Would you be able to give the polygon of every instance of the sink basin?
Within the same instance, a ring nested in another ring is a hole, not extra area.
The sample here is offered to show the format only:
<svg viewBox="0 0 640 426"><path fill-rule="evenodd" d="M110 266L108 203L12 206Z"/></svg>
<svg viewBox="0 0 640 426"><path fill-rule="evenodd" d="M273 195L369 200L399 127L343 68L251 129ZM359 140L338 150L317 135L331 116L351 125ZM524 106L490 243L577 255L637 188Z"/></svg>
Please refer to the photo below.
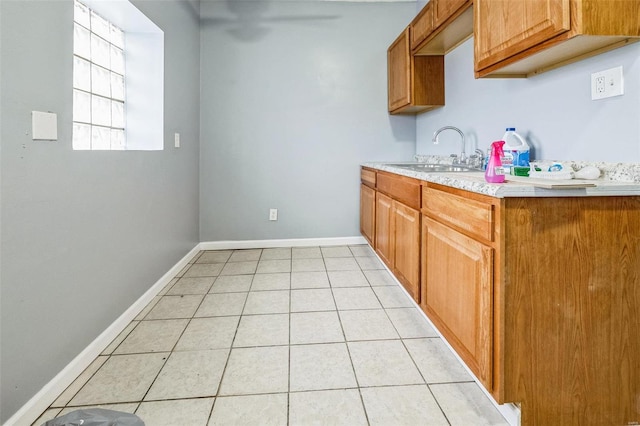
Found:
<svg viewBox="0 0 640 426"><path fill-rule="evenodd" d="M462 165L435 164L433 163L400 163L398 164L388 164L388 166L402 168L414 171L423 172L443 173L444 172L478 172L482 170Z"/></svg>

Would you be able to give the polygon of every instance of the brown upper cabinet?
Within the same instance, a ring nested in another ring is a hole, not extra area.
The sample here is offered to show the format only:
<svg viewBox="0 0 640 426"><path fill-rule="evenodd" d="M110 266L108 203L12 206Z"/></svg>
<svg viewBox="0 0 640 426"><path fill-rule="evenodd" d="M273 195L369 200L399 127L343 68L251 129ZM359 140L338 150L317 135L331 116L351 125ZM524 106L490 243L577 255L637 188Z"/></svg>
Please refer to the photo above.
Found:
<svg viewBox="0 0 640 426"><path fill-rule="evenodd" d="M475 71L476 77L527 77L640 40L640 1L631 0L474 0L474 26Z"/></svg>
<svg viewBox="0 0 640 426"><path fill-rule="evenodd" d="M472 0L432 0L427 3L410 24L412 33L411 44L411 49L414 55L443 55L471 36L473 32Z"/></svg>
<svg viewBox="0 0 640 426"><path fill-rule="evenodd" d="M410 45L411 28L407 27L388 49L388 109L391 114L414 113L426 111L444 105L444 59L443 55L435 56L415 56L411 54Z"/></svg>
<svg viewBox="0 0 640 426"><path fill-rule="evenodd" d="M388 109L391 114L414 114L427 111L444 105L444 54L472 35L473 17L471 0L431 0L393 43L388 50Z"/></svg>

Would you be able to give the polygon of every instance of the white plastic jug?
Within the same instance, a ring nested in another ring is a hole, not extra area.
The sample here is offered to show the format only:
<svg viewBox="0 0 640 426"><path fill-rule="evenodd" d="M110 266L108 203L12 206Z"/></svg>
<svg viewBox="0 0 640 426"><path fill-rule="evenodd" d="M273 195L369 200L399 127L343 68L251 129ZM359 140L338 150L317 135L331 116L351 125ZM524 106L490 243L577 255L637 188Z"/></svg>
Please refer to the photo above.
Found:
<svg viewBox="0 0 640 426"><path fill-rule="evenodd" d="M503 149L504 150L503 165L506 169L512 166L521 166L528 167L530 159L529 154L530 148L525 139L515 131L515 128L506 128L506 131L502 138L505 142Z"/></svg>

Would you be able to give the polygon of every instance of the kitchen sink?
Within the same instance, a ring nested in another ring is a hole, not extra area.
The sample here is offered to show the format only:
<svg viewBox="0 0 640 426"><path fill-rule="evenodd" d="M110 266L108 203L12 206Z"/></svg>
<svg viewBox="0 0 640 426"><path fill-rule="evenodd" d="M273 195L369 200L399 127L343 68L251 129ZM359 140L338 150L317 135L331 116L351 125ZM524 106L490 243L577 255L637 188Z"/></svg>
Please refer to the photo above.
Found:
<svg viewBox="0 0 640 426"><path fill-rule="evenodd" d="M480 172L480 169L470 167L463 165L435 164L436 163L400 163L396 164L386 164L389 166L407 169L412 171L425 172L441 173L446 172Z"/></svg>

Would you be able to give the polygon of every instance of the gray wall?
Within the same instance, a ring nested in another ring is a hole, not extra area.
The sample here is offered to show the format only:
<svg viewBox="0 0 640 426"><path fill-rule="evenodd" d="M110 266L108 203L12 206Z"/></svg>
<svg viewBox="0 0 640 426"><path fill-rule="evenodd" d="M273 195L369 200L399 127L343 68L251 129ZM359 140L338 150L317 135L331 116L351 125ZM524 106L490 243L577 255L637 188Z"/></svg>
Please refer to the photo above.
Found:
<svg viewBox="0 0 640 426"><path fill-rule="evenodd" d="M408 160L415 154L415 117L390 117L387 112L386 71L386 49L416 13L416 3L272 2L202 1L202 11L201 179L200 237L202 241L359 236L359 163L372 160ZM279 208L279 221L268 222L268 208Z"/></svg>
<svg viewBox="0 0 640 426"><path fill-rule="evenodd" d="M442 125L453 125L461 128L470 139L467 150L477 147L485 150L492 141L500 139L506 127L514 127L534 145L536 158L540 159L624 162L640 162L640 44L635 44L526 79L473 79L473 41L471 38L445 57L446 88L446 107L420 115L417 119L417 152L421 154L447 154L459 151L458 136L452 132L444 132L440 146L434 146L431 141L433 132ZM596 101L591 101L590 74L621 65L623 66L625 95Z"/></svg>
<svg viewBox="0 0 640 426"><path fill-rule="evenodd" d="M136 5L165 32L165 150L153 152L73 152L71 148L72 84L72 1L20 1L2 0L0 4L2 53L1 76L2 151L1 258L1 421L5 421L60 371L198 242L199 68L199 30L194 3L175 1L135 1ZM58 142L33 142L30 137L30 114L33 109L58 113ZM173 134L181 132L183 148L173 149Z"/></svg>

